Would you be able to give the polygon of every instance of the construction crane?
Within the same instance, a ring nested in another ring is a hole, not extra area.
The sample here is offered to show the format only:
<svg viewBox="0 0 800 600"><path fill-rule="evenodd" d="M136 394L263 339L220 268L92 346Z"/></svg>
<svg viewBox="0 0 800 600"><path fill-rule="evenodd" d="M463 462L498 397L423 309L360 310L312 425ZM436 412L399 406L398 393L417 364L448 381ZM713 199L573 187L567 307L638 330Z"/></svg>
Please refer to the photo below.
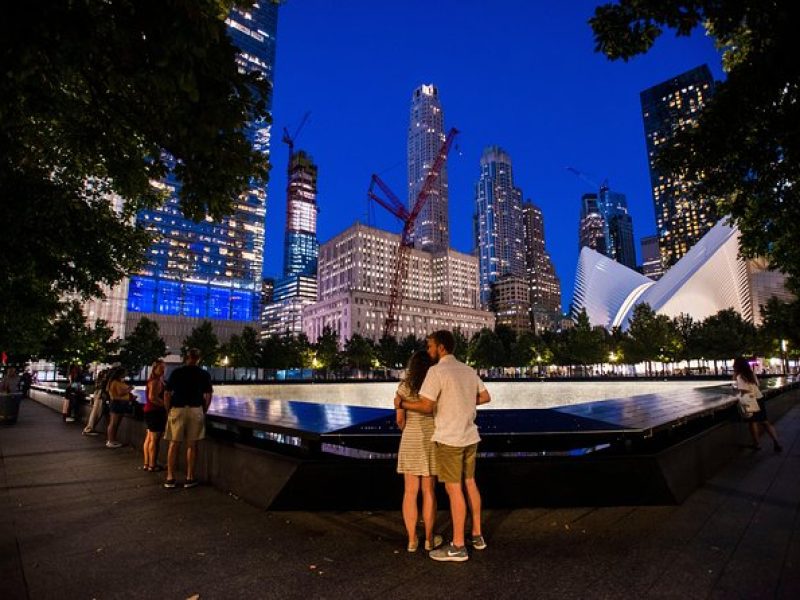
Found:
<svg viewBox="0 0 800 600"><path fill-rule="evenodd" d="M390 300L383 331L383 336L390 336L395 333L403 297L404 287L407 276L412 242L411 236L416 220L425 204L441 172L454 139L458 132L456 128L451 128L447 135L410 211L405 206L378 175L373 174L368 192L368 197L379 204L403 223L403 227L392 274L392 282L390 292ZM376 188L382 192L385 197L378 195Z"/></svg>
<svg viewBox="0 0 800 600"><path fill-rule="evenodd" d="M310 115L310 111L308 111L303 116L293 135L290 135L288 129L284 126L282 140L289 148L289 163L291 166L291 159L294 153L294 144L302 129L306 123Z"/></svg>
<svg viewBox="0 0 800 600"><path fill-rule="evenodd" d="M590 178L583 172L573 167L566 167L566 170L577 176L579 178L588 183L598 190L604 188L609 188L609 183L607 178L600 184Z"/></svg>

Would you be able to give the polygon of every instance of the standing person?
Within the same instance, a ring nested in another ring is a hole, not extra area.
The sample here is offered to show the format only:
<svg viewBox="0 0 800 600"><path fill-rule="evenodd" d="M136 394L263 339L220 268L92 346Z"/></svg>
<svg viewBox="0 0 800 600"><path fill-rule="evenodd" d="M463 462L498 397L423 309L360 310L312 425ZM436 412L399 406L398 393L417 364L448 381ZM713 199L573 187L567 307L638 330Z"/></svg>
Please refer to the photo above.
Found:
<svg viewBox="0 0 800 600"><path fill-rule="evenodd" d="M136 396L131 393L133 388L124 381L126 374L125 368L119 367L110 375L107 388L110 398L110 409L109 424L107 430L107 438L106 447L111 448L118 448L123 445L116 439L118 428L123 416L131 413L132 403L136 401Z"/></svg>
<svg viewBox="0 0 800 600"><path fill-rule="evenodd" d="M79 403L84 397L83 388L81 380L81 368L74 364L70 366L68 373L68 383L66 388L62 405L62 414L63 420L67 423L75 422L79 412Z"/></svg>
<svg viewBox="0 0 800 600"><path fill-rule="evenodd" d="M20 378L17 374L16 367L9 367L6 371L4 378L0 382L0 392L4 393L13 394L18 393L20 382Z"/></svg>
<svg viewBox="0 0 800 600"><path fill-rule="evenodd" d="M164 405L164 397L165 385L164 381L165 365L163 359L158 359L152 365L146 386L146 403L144 407L144 416L147 432L143 446L144 462L143 470L153 472L164 470L157 462L160 440L166 426L167 417Z"/></svg>
<svg viewBox="0 0 800 600"><path fill-rule="evenodd" d="M205 414L209 407L213 390L210 375L198 365L202 354L197 348L191 348L187 353L184 365L173 371L166 385L164 403L168 417L165 438L169 443L168 454L167 477L164 483L164 488L176 488L175 475L180 444L186 442L186 479L183 487L189 488L199 485L195 476L195 469L197 449L197 441L205 437Z"/></svg>
<svg viewBox="0 0 800 600"><path fill-rule="evenodd" d="M436 512L435 483L436 467L431 438L434 431L434 415L413 411L407 412L402 409L397 409L397 423L402 433L398 456L397 472L404 475L404 493L402 505L402 513L408 536L408 552L415 552L419 544L416 529L418 517L418 494L422 491L422 511L425 533L425 549L429 551L441 544L441 537L433 534ZM419 401L419 390L433 361L425 351L417 351L411 357L407 366L405 377L398 387L395 400L412 404Z"/></svg>
<svg viewBox="0 0 800 600"><path fill-rule="evenodd" d="M27 368L23 373L21 377L21 384L20 384L23 397L28 399L30 396L30 390L32 386L33 380L33 375Z"/></svg>
<svg viewBox="0 0 800 600"><path fill-rule="evenodd" d="M471 542L474 549L483 551L487 546L481 531L481 498L475 479L475 465L478 443L480 439L475 421L477 404L489 403L491 398L483 383L474 370L456 359L453 355L455 340L451 332L439 329L427 337L427 350L430 358L438 363L429 369L419 393L419 402L413 404L396 397L394 407L434 414L435 429L432 437L438 478L443 482L449 498L451 517L453 525L453 538L450 543L430 552L429 556L434 560L463 562L469 558L465 545L466 504L464 490L472 515L472 529Z"/></svg>
<svg viewBox="0 0 800 600"><path fill-rule="evenodd" d="M107 392L106 388L108 383L108 378L110 373L110 369L104 369L98 373L92 395L92 404L89 416L85 427L82 432L82 435L91 436L96 436L100 434L95 429L97 424L102 417L104 402Z"/></svg>
<svg viewBox="0 0 800 600"><path fill-rule="evenodd" d="M776 430L767 418L766 407L760 392L757 378L753 372L748 360L742 357L736 357L733 364L733 372L736 386L740 394L747 394L756 396L759 410L747 419L753 442L753 447L756 451L761 449L759 440L760 434L760 426L764 427L773 441L775 453L780 453L783 449L779 442Z"/></svg>

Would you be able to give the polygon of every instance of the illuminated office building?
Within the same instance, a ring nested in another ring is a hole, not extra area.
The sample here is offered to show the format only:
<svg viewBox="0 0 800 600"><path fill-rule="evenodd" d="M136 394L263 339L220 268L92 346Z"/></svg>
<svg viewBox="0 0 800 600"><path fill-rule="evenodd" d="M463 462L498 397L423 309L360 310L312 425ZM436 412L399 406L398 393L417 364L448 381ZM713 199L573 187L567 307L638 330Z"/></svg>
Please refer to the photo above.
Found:
<svg viewBox="0 0 800 600"><path fill-rule="evenodd" d="M528 201L523 204L523 220L526 281L528 285L531 319L535 332L556 327L562 315L560 282L549 254L546 249L543 217L541 209L534 203Z"/></svg>
<svg viewBox="0 0 800 600"><path fill-rule="evenodd" d="M410 113L407 147L408 189L408 208L412 209L423 184L446 138L444 128L444 119L436 85L422 85L413 91ZM447 169L445 164L424 205L416 221L412 236L415 248L433 252L447 250L449 246L449 226Z"/></svg>
<svg viewBox="0 0 800 600"><path fill-rule="evenodd" d="M360 224L356 224L320 246L318 270L319 300L303 310L303 330L312 342L317 340L326 326L338 333L341 344L356 333L374 340L381 339L388 310L396 255L400 239L399 235ZM478 267L476 258L450 249L435 253L412 249L395 336L400 339L412 334L420 339L435 330L459 328L468 337L485 327L494 327L494 315L479 308L478 293Z"/></svg>
<svg viewBox="0 0 800 600"><path fill-rule="evenodd" d="M650 279L657 280L663 275L664 271L661 261L658 236L646 236L641 239L641 246L642 260L641 273Z"/></svg>
<svg viewBox="0 0 800 600"><path fill-rule="evenodd" d="M599 189L598 204L605 220L606 228L606 247L608 256L629 268L635 269L637 264L632 218L628 212L626 195L611 190L607 184L603 184Z"/></svg>
<svg viewBox="0 0 800 600"><path fill-rule="evenodd" d="M255 324L259 316L258 310L261 291L267 197L266 187L253 185L235 204L233 213L217 222L208 218L198 223L185 218L180 209L178 197L180 181L168 176L160 185L169 195L164 205L158 209L141 211L137 218L139 224L155 234L156 240L149 250L145 267L130 278L127 308L129 329L144 315L159 323L162 334L172 354L178 351L184 338L204 319L213 320L216 334L223 342L246 326ZM278 4L271 0L254 3L250 8L232 9L226 21L228 34L239 51L237 61L241 72L260 72L272 87L276 37ZM265 120L250 123L245 131L254 148L266 155L270 151L270 124ZM267 104L271 108L271 95Z"/></svg>
<svg viewBox="0 0 800 600"><path fill-rule="evenodd" d="M287 212L284 251L284 277L276 282L271 303L264 306L261 326L262 336L302 333L302 310L317 300L317 265L319 248L317 236L317 167L307 153L301 150L292 154L289 169L289 182L287 188Z"/></svg>
<svg viewBox="0 0 800 600"><path fill-rule="evenodd" d="M714 92L714 80L707 65L703 65L641 92L640 97L645 131L651 182L662 266L667 269L685 255L700 238L713 227L717 220L712 203L706 198L699 197L695 191L695 184L680 177L671 177L662 172L655 163L661 149L667 146L674 135L678 132L695 126L700 112Z"/></svg>
<svg viewBox="0 0 800 600"><path fill-rule="evenodd" d="M581 201L581 211L579 225L579 250L584 247L590 248L604 255L608 255L607 238L607 227L606 222L599 205L598 199L598 195L594 193L583 194Z"/></svg>
<svg viewBox="0 0 800 600"><path fill-rule="evenodd" d="M525 277L524 231L522 213L522 191L514 185L511 157L499 146L490 146L485 149L480 160L481 173L475 188L475 198L476 208L474 216L475 244L479 260L480 290L481 306L488 307L491 300L491 287L499 278L510 275L521 278Z"/></svg>

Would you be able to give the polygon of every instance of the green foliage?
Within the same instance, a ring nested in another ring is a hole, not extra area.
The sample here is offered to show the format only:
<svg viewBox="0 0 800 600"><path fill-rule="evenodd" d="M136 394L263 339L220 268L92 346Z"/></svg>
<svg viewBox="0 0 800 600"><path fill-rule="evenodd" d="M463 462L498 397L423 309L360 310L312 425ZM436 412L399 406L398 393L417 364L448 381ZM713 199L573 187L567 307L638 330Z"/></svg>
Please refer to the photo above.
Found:
<svg viewBox="0 0 800 600"><path fill-rule="evenodd" d="M346 365L352 368L362 370L366 370L372 368L372 362L376 355L374 345L372 341L358 334L353 334L353 336L346 341L344 349L344 360Z"/></svg>
<svg viewBox="0 0 800 600"><path fill-rule="evenodd" d="M268 167L265 156L253 150L244 133L246 123L268 120L265 101L269 92L266 80L239 72L224 21L233 1L78 0L70 2L17 3L6 11L0 31L0 56L4 56L0 95L0 221L6 224L0 245L0 349L34 352L45 336L46 322L57 313L60 298L66 293L99 297L101 284L112 284L141 267L150 236L130 222L140 208L156 206L164 199L159 189L150 185L172 172L178 180L181 206L187 216L199 221L208 214L217 220L230 212L234 202L252 181L265 181ZM119 215L110 207L113 196L122 198L125 208ZM20 27L21 23L37 23L33 28Z"/></svg>
<svg viewBox="0 0 800 600"><path fill-rule="evenodd" d="M673 337L672 324L669 318L664 315L657 315L648 304L644 303L635 306L626 338L621 342L625 362L631 364L646 362L650 371L652 361L665 359L667 350Z"/></svg>
<svg viewBox="0 0 800 600"><path fill-rule="evenodd" d="M602 329L592 328L587 313L583 308L576 318L575 327L567 332L567 345L570 357L570 363L583 365L583 366L605 362L607 355L605 340L605 333Z"/></svg>
<svg viewBox="0 0 800 600"><path fill-rule="evenodd" d="M455 340L455 346L453 354L459 361L464 362L467 360L469 345L469 341L460 328L456 327L452 332Z"/></svg>
<svg viewBox="0 0 800 600"><path fill-rule="evenodd" d="M244 328L241 335L232 335L227 344L220 350L219 354L223 356L228 356L230 365L234 367L257 367L261 361L260 355L261 351L259 336L255 329L249 326Z"/></svg>
<svg viewBox="0 0 800 600"><path fill-rule="evenodd" d="M756 329L752 324L746 321L733 309L725 309L705 319L700 325L696 334L698 349L704 358L715 360L722 360L731 359L737 356L746 356L751 354L756 344Z"/></svg>
<svg viewBox="0 0 800 600"><path fill-rule="evenodd" d="M519 367L524 367L529 366L534 363L535 354L538 340L532 332L524 331L519 334L516 340L512 343L508 361L512 366Z"/></svg>
<svg viewBox="0 0 800 600"><path fill-rule="evenodd" d="M42 355L57 364L65 365L74 364L86 365L92 362L106 362L110 354L116 351L119 344L118 340L112 339L113 331L104 320L98 320L92 328L88 326L86 319L78 302L71 302L66 304L63 310L49 327L50 332L44 343Z"/></svg>
<svg viewBox="0 0 800 600"><path fill-rule="evenodd" d="M201 363L211 366L216 364L219 358L220 345L212 324L209 320L204 320L199 326L195 327L183 341L181 349L181 354L185 357L189 349L194 348L198 348L201 353Z"/></svg>
<svg viewBox="0 0 800 600"><path fill-rule="evenodd" d="M413 353L419 350L426 350L426 342L417 338L413 335L409 334L400 341L399 348L400 363L404 367Z"/></svg>
<svg viewBox="0 0 800 600"><path fill-rule="evenodd" d="M160 334L160 329L158 323L143 316L131 332L125 337L119 357L120 362L130 374L138 374L143 367L151 365L155 360L164 357L167 351L166 345Z"/></svg>
<svg viewBox="0 0 800 600"><path fill-rule="evenodd" d="M612 59L627 59L649 50L665 27L675 29L678 35L689 35L702 23L724 53L723 61L728 78L717 85L714 97L700 112L698 126L679 132L656 158L666 173L699 182L695 190L699 197L715 199L717 215L730 214L741 232L741 252L745 257L766 256L772 267L786 272L795 291L800 289L800 198L800 138L797 134L797 125L800 121L800 71L795 60L797 19L795 0L719 2L715 0L646 2L639 0L622 0L598 7L590 23L594 31L597 49Z"/></svg>
<svg viewBox="0 0 800 600"><path fill-rule="evenodd" d="M383 368L390 369L395 369L403 367L399 344L394 336L382 336L375 347L375 355L379 363Z"/></svg>
<svg viewBox="0 0 800 600"><path fill-rule="evenodd" d="M469 351L468 355L470 363L478 369L486 369L494 367L501 366L505 363L505 351L502 340L495 332L486 327L474 335L470 343Z"/></svg>
<svg viewBox="0 0 800 600"><path fill-rule="evenodd" d="M337 373L342 367L344 363L343 356L339 349L339 337L336 331L326 325L317 341L316 346L316 356L317 360L327 374L332 372Z"/></svg>

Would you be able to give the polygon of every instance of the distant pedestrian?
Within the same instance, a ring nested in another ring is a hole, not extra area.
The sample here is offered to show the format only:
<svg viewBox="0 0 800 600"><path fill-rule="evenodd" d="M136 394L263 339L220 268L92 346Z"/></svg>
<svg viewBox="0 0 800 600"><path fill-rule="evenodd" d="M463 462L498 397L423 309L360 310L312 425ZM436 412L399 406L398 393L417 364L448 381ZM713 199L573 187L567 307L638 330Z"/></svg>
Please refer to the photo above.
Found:
<svg viewBox="0 0 800 600"><path fill-rule="evenodd" d="M68 375L68 383L66 388L62 405L62 414L63 418L66 423L72 423L79 419L80 415L80 406L86 398L82 381L82 373L79 365L72 365L69 370Z"/></svg>
<svg viewBox="0 0 800 600"><path fill-rule="evenodd" d="M397 409L397 423L402 432L398 455L397 472L404 475L404 495L402 505L402 513L408 536L407 550L414 553L420 544L417 536L418 508L418 495L422 491L422 511L425 533L425 549L429 551L441 544L441 536L433 536L436 513L435 480L436 470L435 458L431 438L434 431L434 415L411 410ZM412 404L419 401L418 393L428 371L433 362L426 351L417 351L411 357L408 363L405 375L396 392L396 400L403 401Z"/></svg>
<svg viewBox="0 0 800 600"><path fill-rule="evenodd" d="M164 484L164 488L176 488L175 476L179 452L181 443L186 443L186 476L184 487L189 488L196 486L198 482L195 476L195 469L197 454L197 442L205 437L205 414L209 407L213 391L210 375L198 365L201 355L199 349L193 348L187 352L184 365L173 371L168 380L164 397L167 414L167 425L164 438L169 442L168 454L167 477Z"/></svg>
<svg viewBox="0 0 800 600"><path fill-rule="evenodd" d="M89 416L86 425L82 431L82 435L91 436L96 436L100 434L95 429L103 414L107 401L110 402L110 397L107 390L107 385L109 381L110 369L103 369L98 374L95 380L94 389L92 395L92 403Z"/></svg>
<svg viewBox="0 0 800 600"><path fill-rule="evenodd" d="M19 389L21 380L17 373L16 367L8 367L2 380L0 380L0 393L15 394L19 392Z"/></svg>
<svg viewBox="0 0 800 600"><path fill-rule="evenodd" d="M487 547L481 528L481 498L475 479L475 466L479 436L475 422L476 406L490 401L490 395L475 370L457 360L453 355L455 340L451 332L439 329L427 337L427 350L430 358L438 363L429 369L419 393L419 402L412 403L396 398L395 407L434 414L435 427L433 436L435 460L438 479L444 483L449 499L453 530L453 538L451 543L431 551L429 556L436 561L466 561L469 557L465 545L466 508L468 500L472 518L471 544L475 550L482 550Z"/></svg>
<svg viewBox="0 0 800 600"><path fill-rule="evenodd" d="M30 370L26 369L21 376L20 388L24 398L30 398L30 390L32 386L33 382L33 376Z"/></svg>
<svg viewBox="0 0 800 600"><path fill-rule="evenodd" d="M147 432L143 446L144 464L143 469L152 472L162 471L163 469L157 462L160 440L166 426L167 416L164 404L165 381L164 383L165 364L163 360L159 359L152 364L146 387L146 402L144 408L144 415Z"/></svg>
<svg viewBox="0 0 800 600"><path fill-rule="evenodd" d="M132 394L132 387L124 381L127 374L125 368L119 367L109 376L109 381L107 387L110 398L110 407L109 424L107 430L107 437L106 448L118 448L123 445L117 440L118 429L123 416L132 412L133 404L136 400L136 396Z"/></svg>
<svg viewBox="0 0 800 600"><path fill-rule="evenodd" d="M742 357L736 357L733 364L733 372L736 386L741 396L752 396L757 402L759 410L746 419L748 423L753 442L753 449L760 450L760 427L764 428L772 439L774 451L779 454L783 449L779 442L777 432L768 419L765 404L759 389L758 379L753 372L748 360Z"/></svg>

